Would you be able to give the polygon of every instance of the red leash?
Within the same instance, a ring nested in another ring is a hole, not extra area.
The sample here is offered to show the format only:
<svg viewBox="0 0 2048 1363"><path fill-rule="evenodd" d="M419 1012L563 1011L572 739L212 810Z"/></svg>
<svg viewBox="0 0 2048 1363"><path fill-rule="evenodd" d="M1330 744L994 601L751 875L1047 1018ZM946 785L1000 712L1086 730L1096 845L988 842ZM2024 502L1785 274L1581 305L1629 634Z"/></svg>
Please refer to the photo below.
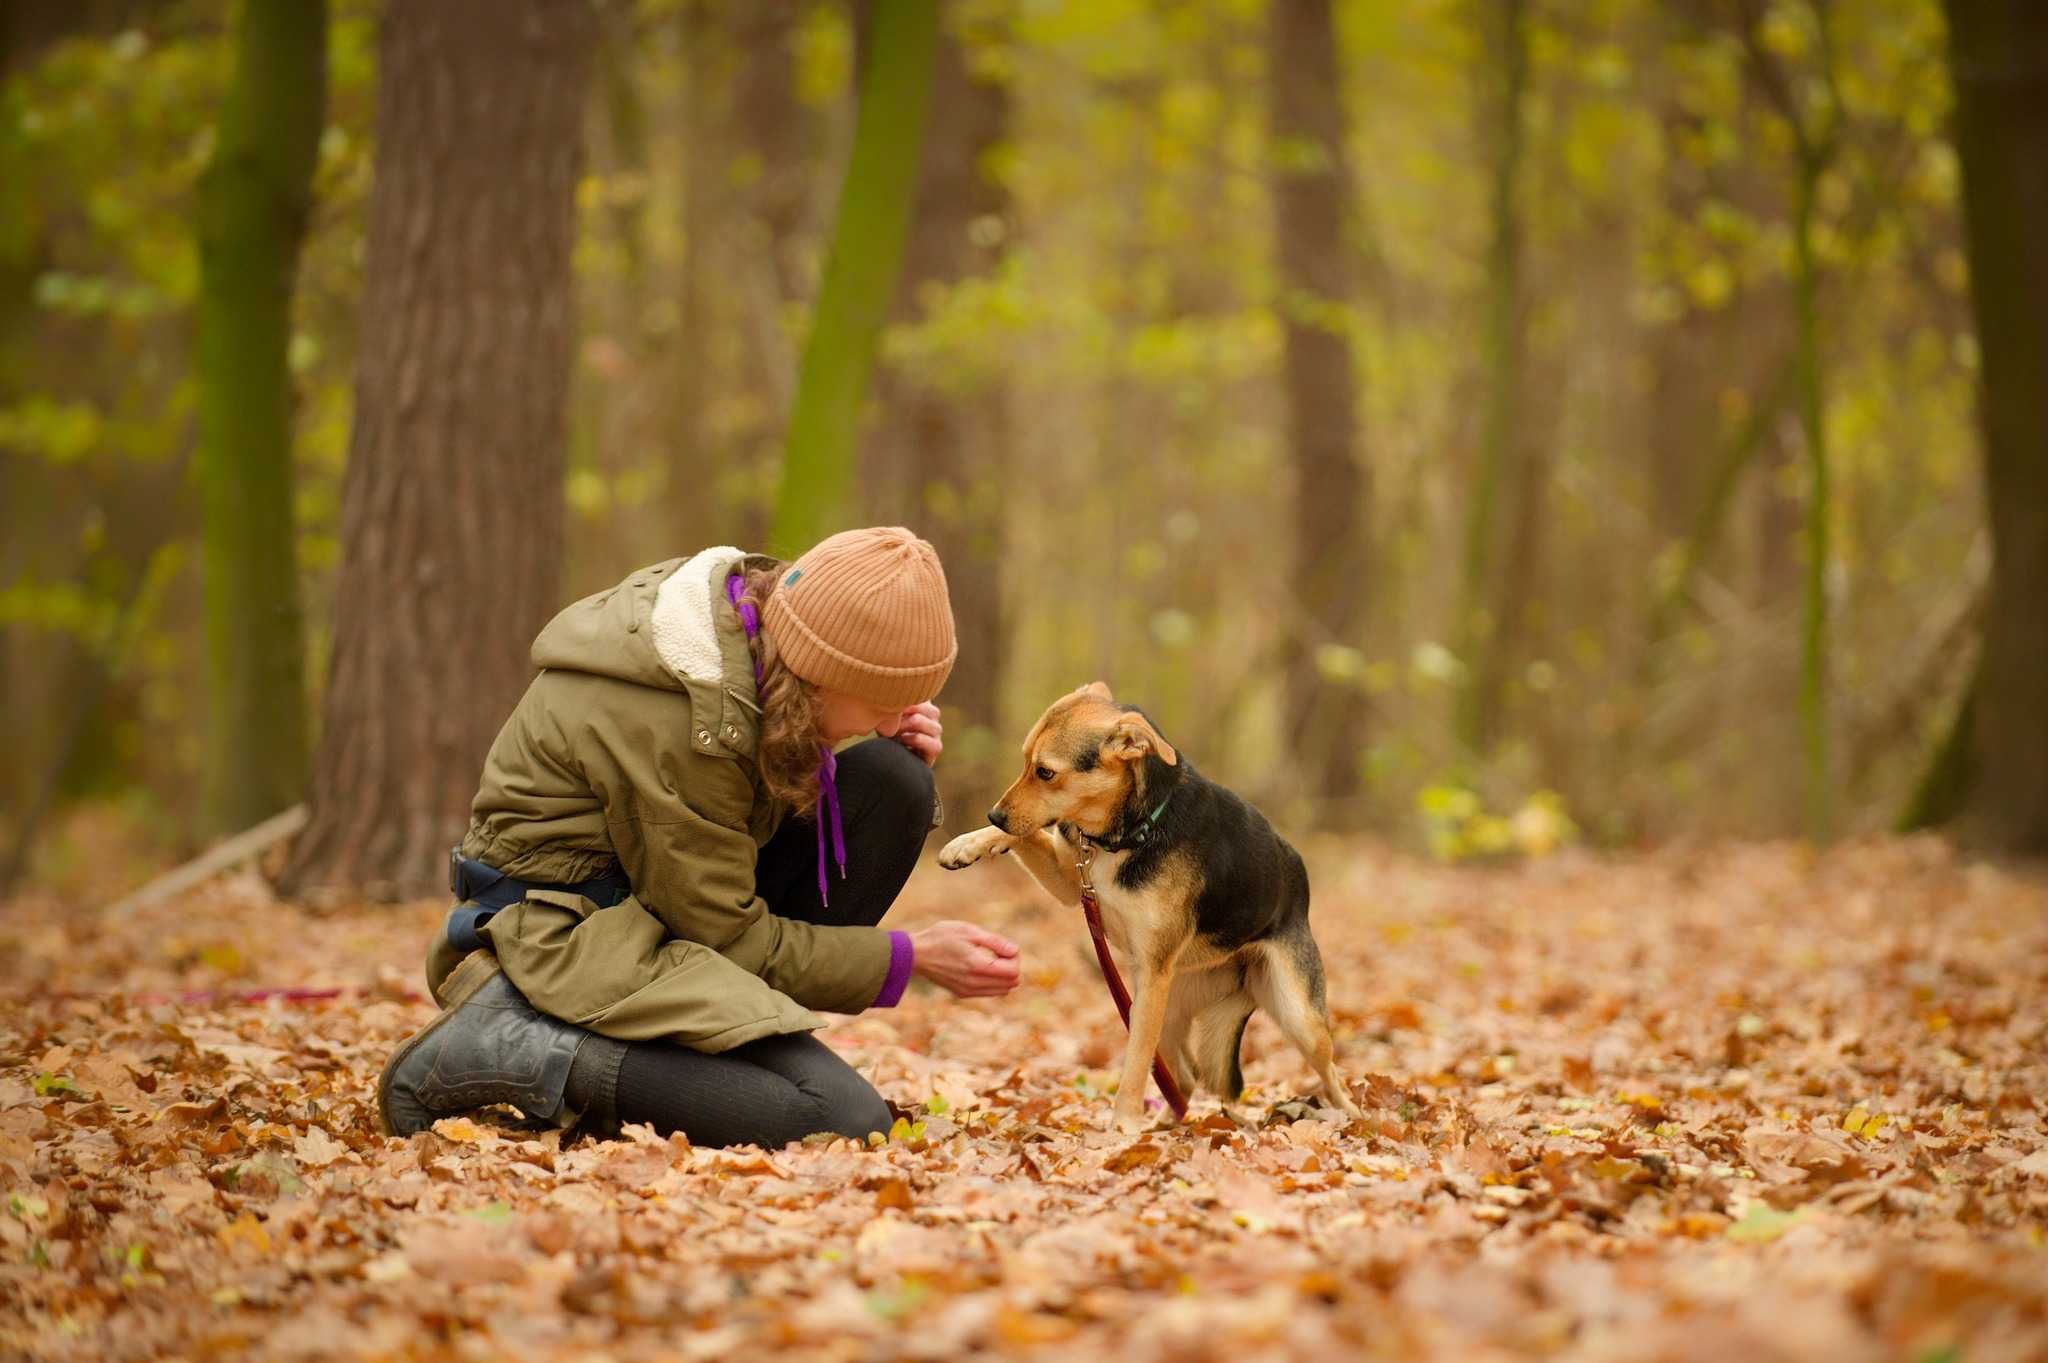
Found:
<svg viewBox="0 0 2048 1363"><path fill-rule="evenodd" d="M1102 974L1128 1031L1130 1027L1131 998L1109 951L1102 922L1099 905L1089 878L1089 865L1093 859L1093 847L1086 849L1078 866L1081 882L1081 903ZM1187 1101L1174 1077L1156 1051L1152 1060L1152 1074L1162 1094L1178 1119L1186 1119Z"/></svg>

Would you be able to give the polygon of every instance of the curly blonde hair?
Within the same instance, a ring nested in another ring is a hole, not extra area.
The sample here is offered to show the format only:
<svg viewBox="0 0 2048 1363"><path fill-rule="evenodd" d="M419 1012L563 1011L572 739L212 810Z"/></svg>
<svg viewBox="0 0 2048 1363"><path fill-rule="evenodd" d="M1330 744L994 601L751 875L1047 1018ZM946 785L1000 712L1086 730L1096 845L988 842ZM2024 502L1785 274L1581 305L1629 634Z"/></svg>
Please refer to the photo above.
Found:
<svg viewBox="0 0 2048 1363"><path fill-rule="evenodd" d="M760 671L761 730L757 750L757 767L766 791L802 816L814 816L819 795L818 770L822 748L826 746L821 733L821 703L814 685L801 679L783 663L770 635L764 628L749 644ZM743 572L742 594L761 610L787 565L778 560L754 560Z"/></svg>

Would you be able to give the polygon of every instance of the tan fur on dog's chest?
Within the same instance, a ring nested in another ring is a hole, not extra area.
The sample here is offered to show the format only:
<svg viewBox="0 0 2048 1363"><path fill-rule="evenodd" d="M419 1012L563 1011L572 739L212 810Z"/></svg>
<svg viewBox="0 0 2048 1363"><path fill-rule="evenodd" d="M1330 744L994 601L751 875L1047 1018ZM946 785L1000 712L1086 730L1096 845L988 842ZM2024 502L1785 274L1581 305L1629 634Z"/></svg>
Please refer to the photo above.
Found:
<svg viewBox="0 0 2048 1363"><path fill-rule="evenodd" d="M1102 916L1105 936L1120 955L1130 958L1153 953L1160 942L1179 939L1195 915L1195 900L1201 889L1200 869L1189 855L1170 854L1167 863L1136 891L1117 884L1118 872L1134 852L1097 850L1088 868ZM1226 960L1237 953L1218 951L1198 935L1183 948L1178 959L1182 970L1199 970ZM1058 855L1073 864L1080 860L1079 850L1056 830L1051 834Z"/></svg>

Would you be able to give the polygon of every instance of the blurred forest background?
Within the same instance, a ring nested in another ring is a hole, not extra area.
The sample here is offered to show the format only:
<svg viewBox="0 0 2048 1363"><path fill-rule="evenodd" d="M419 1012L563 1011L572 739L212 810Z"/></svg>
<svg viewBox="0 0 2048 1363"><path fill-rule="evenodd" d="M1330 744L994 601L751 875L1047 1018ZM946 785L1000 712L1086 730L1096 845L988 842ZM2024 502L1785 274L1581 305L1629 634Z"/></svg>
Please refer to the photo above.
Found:
<svg viewBox="0 0 2048 1363"><path fill-rule="evenodd" d="M2026 0L610 0L11 0L0 16L0 798L0 891L127 850L161 862L305 801L312 810L282 883L433 892L490 738L527 679L526 644L552 610L645 564L720 542L794 553L836 527L901 521L940 545L962 627L943 767L955 822L975 820L1049 698L1098 675L1287 827L1376 832L1456 857L1702 835L1824 837L1955 818L2002 850L2048 850L2048 74L2048 20Z"/></svg>

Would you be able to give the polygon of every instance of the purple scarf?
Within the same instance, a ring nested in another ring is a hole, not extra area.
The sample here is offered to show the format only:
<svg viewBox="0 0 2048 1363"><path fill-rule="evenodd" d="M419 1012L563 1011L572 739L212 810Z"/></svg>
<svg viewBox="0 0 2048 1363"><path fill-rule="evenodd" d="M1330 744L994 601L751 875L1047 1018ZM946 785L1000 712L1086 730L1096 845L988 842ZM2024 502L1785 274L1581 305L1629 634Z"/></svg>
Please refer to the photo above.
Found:
<svg viewBox="0 0 2048 1363"><path fill-rule="evenodd" d="M836 785L836 756L828 745L820 744L821 759L818 771L819 795L815 819L817 831L818 877L821 904L827 904L826 827L829 816L832 849L842 881L846 878L846 856L840 803ZM757 638L760 627L759 613L754 603L745 596L742 574L734 574L726 579L726 594L738 613L747 638L751 641ZM762 679L761 663L756 658L753 663L758 692Z"/></svg>

